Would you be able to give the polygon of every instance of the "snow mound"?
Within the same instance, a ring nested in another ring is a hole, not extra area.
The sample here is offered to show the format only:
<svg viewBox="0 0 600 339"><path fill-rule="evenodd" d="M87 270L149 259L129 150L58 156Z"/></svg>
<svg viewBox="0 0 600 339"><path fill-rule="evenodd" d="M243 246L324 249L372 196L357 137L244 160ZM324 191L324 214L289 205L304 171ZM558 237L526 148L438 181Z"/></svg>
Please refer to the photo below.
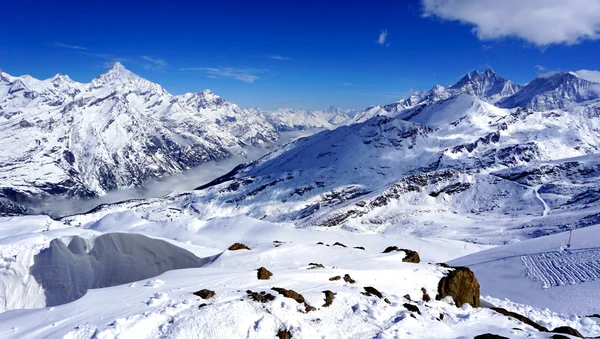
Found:
<svg viewBox="0 0 600 339"><path fill-rule="evenodd" d="M30 269L31 274L43 289L45 296L45 306L54 306L70 302L84 296L88 289L115 286L153 277L170 270L186 268L199 267L208 262L208 259L200 259L188 251L162 240L153 239L139 234L117 233L110 233L99 236L91 241L75 236L69 239L54 239L48 248L38 253L34 258L34 264ZM13 295L18 298L23 296Z"/></svg>

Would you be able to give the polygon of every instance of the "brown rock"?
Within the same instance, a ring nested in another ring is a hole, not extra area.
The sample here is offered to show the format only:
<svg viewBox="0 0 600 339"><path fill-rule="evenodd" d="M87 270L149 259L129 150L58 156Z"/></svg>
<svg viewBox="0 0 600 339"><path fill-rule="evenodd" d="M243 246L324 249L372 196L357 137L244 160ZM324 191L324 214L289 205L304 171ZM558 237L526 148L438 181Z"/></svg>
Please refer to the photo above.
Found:
<svg viewBox="0 0 600 339"><path fill-rule="evenodd" d="M345 274L343 280L348 283L352 284L356 282L355 280L351 278L349 274Z"/></svg>
<svg viewBox="0 0 600 339"><path fill-rule="evenodd" d="M382 294L378 290L373 287L369 286L365 287L364 288L365 292L364 294L368 296L373 295L374 295L381 299L383 298Z"/></svg>
<svg viewBox="0 0 600 339"><path fill-rule="evenodd" d="M214 296L215 294L215 292L207 289L203 289L192 293L197 296L198 296L203 299L208 299Z"/></svg>
<svg viewBox="0 0 600 339"><path fill-rule="evenodd" d="M273 301L275 298L275 296L269 293L264 292L266 291L261 291L260 293L251 291L252 290L247 290L246 292L248 296L250 296L252 300L263 303L265 303L269 301Z"/></svg>
<svg viewBox="0 0 600 339"><path fill-rule="evenodd" d="M520 321L535 328L536 329L541 332L548 332L548 329L538 324L526 317L520 314L506 310L507 309L496 307L495 307L490 308L490 309L499 313L506 316L511 317Z"/></svg>
<svg viewBox="0 0 600 339"><path fill-rule="evenodd" d="M412 312L414 312L420 315L421 313L418 307L415 305L408 303L404 303L403 306L408 310Z"/></svg>
<svg viewBox="0 0 600 339"><path fill-rule="evenodd" d="M418 253L418 252L412 250L406 249L400 249L400 251L402 251L406 253L405 259L404 257L402 260L403 262L414 263L420 263L420 257Z"/></svg>
<svg viewBox="0 0 600 339"><path fill-rule="evenodd" d="M291 333L288 330L280 329L277 334L277 338L280 339L291 339L292 337Z"/></svg>
<svg viewBox="0 0 600 339"><path fill-rule="evenodd" d="M271 272L264 267L260 267L257 271L257 278L260 280L269 280L272 275L273 275L272 272Z"/></svg>
<svg viewBox="0 0 600 339"><path fill-rule="evenodd" d="M322 292L325 294L325 303L323 306L323 307L327 307L331 305L334 299L334 294L332 291L328 290Z"/></svg>
<svg viewBox="0 0 600 339"><path fill-rule="evenodd" d="M422 300L426 302L428 302L432 299L431 298L427 293L425 288L422 288L421 290L423 294L422 296Z"/></svg>
<svg viewBox="0 0 600 339"><path fill-rule="evenodd" d="M437 298L441 299L447 296L451 296L457 306L460 307L465 303L469 303L473 307L481 307L480 298L480 286L473 272L468 267L456 267L451 271L449 271L448 275L439 280L438 287L438 294Z"/></svg>
<svg viewBox="0 0 600 339"><path fill-rule="evenodd" d="M235 243L229 247L228 250L232 251L245 249L246 250L251 250L250 248L245 245L241 243Z"/></svg>
<svg viewBox="0 0 600 339"><path fill-rule="evenodd" d="M309 269L324 268L324 266L322 264L318 263L309 263L309 266L313 266L308 268Z"/></svg>
<svg viewBox="0 0 600 339"><path fill-rule="evenodd" d="M335 276L330 278L329 277L329 281L336 281L341 279L341 277L339 276Z"/></svg>
<svg viewBox="0 0 600 339"><path fill-rule="evenodd" d="M288 290L283 288L273 287L272 289L285 297L293 299L299 303L305 303L305 301L304 297L300 294L292 290Z"/></svg>
<svg viewBox="0 0 600 339"><path fill-rule="evenodd" d="M339 242L335 242L332 246L336 246L347 247L347 246Z"/></svg>
<svg viewBox="0 0 600 339"><path fill-rule="evenodd" d="M399 248L396 246L390 246L386 248L382 253L388 253L394 251L399 251Z"/></svg>
<svg viewBox="0 0 600 339"><path fill-rule="evenodd" d="M388 298L384 298L384 302L388 303L386 304L391 304L391 302Z"/></svg>
<svg viewBox="0 0 600 339"><path fill-rule="evenodd" d="M411 295L407 294L403 297L406 299L410 301L412 301L410 296Z"/></svg>
<svg viewBox="0 0 600 339"><path fill-rule="evenodd" d="M509 339L509 338L502 336L494 334L488 333L484 334L482 334L475 337L474 339Z"/></svg>
<svg viewBox="0 0 600 339"><path fill-rule="evenodd" d="M562 326L554 329L550 332L566 334L577 337L581 338L585 338L582 334L575 329L572 328L568 326Z"/></svg>
<svg viewBox="0 0 600 339"><path fill-rule="evenodd" d="M205 303L203 303L199 305L199 308L202 308L207 306L207 304Z"/></svg>

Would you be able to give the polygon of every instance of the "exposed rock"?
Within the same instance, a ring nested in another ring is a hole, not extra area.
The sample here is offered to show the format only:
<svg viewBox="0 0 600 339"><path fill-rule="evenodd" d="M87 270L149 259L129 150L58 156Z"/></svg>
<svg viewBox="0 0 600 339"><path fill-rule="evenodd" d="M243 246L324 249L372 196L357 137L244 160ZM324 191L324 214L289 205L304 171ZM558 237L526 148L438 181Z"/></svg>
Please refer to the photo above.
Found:
<svg viewBox="0 0 600 339"><path fill-rule="evenodd" d="M555 335L552 335L551 339L571 339L571 338L565 335L557 334L553 334Z"/></svg>
<svg viewBox="0 0 600 339"><path fill-rule="evenodd" d="M496 307L489 308L503 315L514 318L524 323L533 327L539 331L542 332L548 332L548 329L538 324L526 317L520 314L506 310L507 309Z"/></svg>
<svg viewBox="0 0 600 339"><path fill-rule="evenodd" d="M275 298L275 296L271 294L264 291L258 292L254 292L250 290L245 291L249 297L250 296L253 300L258 302L265 303L269 301L273 301Z"/></svg>
<svg viewBox="0 0 600 339"><path fill-rule="evenodd" d="M420 257L418 253L418 252L412 250L404 249L400 249L400 251L402 251L406 253L405 259L404 257L402 260L403 262L414 263L420 263Z"/></svg>
<svg viewBox="0 0 600 339"><path fill-rule="evenodd" d="M475 336L474 339L509 339L509 338L502 336L494 334L488 333L484 334L483 334Z"/></svg>
<svg viewBox="0 0 600 339"><path fill-rule="evenodd" d="M409 301L412 301L410 296L411 295L407 294L403 297Z"/></svg>
<svg viewBox="0 0 600 339"><path fill-rule="evenodd" d="M317 245L326 245L322 242L318 242Z"/></svg>
<svg viewBox="0 0 600 339"><path fill-rule="evenodd" d="M291 339L292 337L291 333L288 330L280 329L277 334L277 338L280 339Z"/></svg>
<svg viewBox="0 0 600 339"><path fill-rule="evenodd" d="M325 303L323 306L323 307L327 307L331 305L334 299L334 294L332 291L328 290L322 292L325 294Z"/></svg>
<svg viewBox="0 0 600 339"><path fill-rule="evenodd" d="M211 290L206 289L202 289L193 293L194 295L198 296L203 299L207 299L212 298L215 294L215 292Z"/></svg>
<svg viewBox="0 0 600 339"><path fill-rule="evenodd" d="M365 250L365 248L361 246L357 246L353 248L356 249Z"/></svg>
<svg viewBox="0 0 600 339"><path fill-rule="evenodd" d="M562 326L554 329L550 332L566 334L577 337L581 338L585 338L582 334L575 329L572 328L568 326Z"/></svg>
<svg viewBox="0 0 600 339"><path fill-rule="evenodd" d="M438 294L436 299L441 300L447 296L451 296L457 306L460 307L465 303L469 303L473 307L481 307L480 296L480 286L473 272L468 267L454 267L453 271L449 271L448 275L440 279L438 286Z"/></svg>
<svg viewBox="0 0 600 339"><path fill-rule="evenodd" d="M305 303L305 301L304 297L300 294L292 290L290 290L283 288L273 287L272 289L285 297L293 299L299 303Z"/></svg>
<svg viewBox="0 0 600 339"><path fill-rule="evenodd" d="M203 303L199 305L199 308L202 308L207 306L207 304L205 303Z"/></svg>
<svg viewBox="0 0 600 339"><path fill-rule="evenodd" d="M241 243L235 243L229 247L228 250L232 251L245 249L246 250L251 250L250 248L245 245Z"/></svg>
<svg viewBox="0 0 600 339"><path fill-rule="evenodd" d="M399 251L399 248L396 246L390 246L386 248L382 253L388 253L394 251Z"/></svg>
<svg viewBox="0 0 600 339"><path fill-rule="evenodd" d="M260 280L269 280L272 275L273 275L272 272L271 272L264 267L260 267L257 271L257 278Z"/></svg>
<svg viewBox="0 0 600 339"><path fill-rule="evenodd" d="M384 302L388 303L386 304L391 304L391 302L388 298L384 298Z"/></svg>
<svg viewBox="0 0 600 339"><path fill-rule="evenodd" d="M382 294L378 290L373 287L369 286L365 287L364 286L365 293L362 293L368 296L374 295L381 299L383 298Z"/></svg>
<svg viewBox="0 0 600 339"><path fill-rule="evenodd" d="M347 246L339 242L335 242L332 246L336 246L347 247Z"/></svg>
<svg viewBox="0 0 600 339"><path fill-rule="evenodd" d="M349 274L345 274L343 280L348 283L352 284L356 282L355 280L351 278Z"/></svg>
<svg viewBox="0 0 600 339"><path fill-rule="evenodd" d="M276 240L274 242L273 240L273 245L276 247L278 247L285 243L285 242L280 241Z"/></svg>
<svg viewBox="0 0 600 339"><path fill-rule="evenodd" d="M393 251L402 251L406 253L406 254L405 258L401 261L405 262L416 263L420 263L420 258L419 254L415 251L412 250L399 248L398 246L389 246L381 253L389 253Z"/></svg>
<svg viewBox="0 0 600 339"><path fill-rule="evenodd" d="M414 312L420 315L421 313L419 308L415 305L408 303L404 303L403 306L408 310L412 312Z"/></svg>
<svg viewBox="0 0 600 339"><path fill-rule="evenodd" d="M307 269L325 268L324 267L322 264L318 263L309 263L309 266L312 266Z"/></svg>
<svg viewBox="0 0 600 339"><path fill-rule="evenodd" d="M425 288L422 288L421 290L423 294L422 296L422 300L426 302L428 302L432 299L431 298L427 293Z"/></svg>
<svg viewBox="0 0 600 339"><path fill-rule="evenodd" d="M336 281L341 279L341 277L339 276L335 276L330 278L329 277L329 281Z"/></svg>

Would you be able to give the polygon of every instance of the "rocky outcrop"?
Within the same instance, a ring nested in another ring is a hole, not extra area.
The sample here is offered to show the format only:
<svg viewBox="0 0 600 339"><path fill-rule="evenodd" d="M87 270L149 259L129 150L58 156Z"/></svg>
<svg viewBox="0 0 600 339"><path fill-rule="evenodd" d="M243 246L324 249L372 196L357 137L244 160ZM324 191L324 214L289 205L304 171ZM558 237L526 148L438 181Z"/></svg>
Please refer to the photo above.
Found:
<svg viewBox="0 0 600 339"><path fill-rule="evenodd" d="M550 332L557 333L568 334L568 335L577 337L582 338L586 338L578 331L568 326L562 326L554 329Z"/></svg>
<svg viewBox="0 0 600 339"><path fill-rule="evenodd" d="M246 250L252 250L249 247L244 244L240 243L233 243L228 249L228 250L233 251L245 249Z"/></svg>
<svg viewBox="0 0 600 339"><path fill-rule="evenodd" d="M442 299L448 296L451 296L457 306L460 307L464 304L467 303L474 307L480 307L480 286L473 272L468 267L453 267L446 277L442 277L438 284L438 291L437 300Z"/></svg>
<svg viewBox="0 0 600 339"><path fill-rule="evenodd" d="M203 299L207 299L212 298L215 294L215 292L211 290L206 289L202 289L193 293L194 295L198 296Z"/></svg>
<svg viewBox="0 0 600 339"><path fill-rule="evenodd" d="M273 275L272 272L271 272L264 267L260 267L257 271L257 278L260 280L269 280L272 275Z"/></svg>
<svg viewBox="0 0 600 339"><path fill-rule="evenodd" d="M507 309L496 307L495 307L490 308L490 309L499 313L506 316L511 317L520 321L530 326L531 326L541 332L548 332L547 328L536 323L530 319L520 314L506 310Z"/></svg>

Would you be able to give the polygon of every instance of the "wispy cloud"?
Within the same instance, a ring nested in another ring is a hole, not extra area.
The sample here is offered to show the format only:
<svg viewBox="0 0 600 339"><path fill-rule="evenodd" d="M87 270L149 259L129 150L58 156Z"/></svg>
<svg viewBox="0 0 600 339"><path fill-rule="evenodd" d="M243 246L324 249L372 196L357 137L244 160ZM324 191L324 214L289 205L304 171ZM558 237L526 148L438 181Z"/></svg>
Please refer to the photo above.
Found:
<svg viewBox="0 0 600 339"><path fill-rule="evenodd" d="M87 50L87 48L85 47L73 45L66 44L58 42L54 42L56 43L46 44L46 45L63 48L78 50Z"/></svg>
<svg viewBox="0 0 600 339"><path fill-rule="evenodd" d="M349 87L353 87L354 85L354 84L349 82L345 82L341 84L344 86Z"/></svg>
<svg viewBox="0 0 600 339"><path fill-rule="evenodd" d="M252 83L260 78L258 74L261 74L267 71L262 69L246 68L216 67L195 67L193 68L180 68L181 71L200 71L205 73L207 77L212 78L217 78L221 77L226 78L230 78L248 83Z"/></svg>
<svg viewBox="0 0 600 339"><path fill-rule="evenodd" d="M482 46L482 50L487 51L492 49L493 47L494 46L490 45L483 44Z"/></svg>
<svg viewBox="0 0 600 339"><path fill-rule="evenodd" d="M378 44L388 46L389 44L390 43L386 44L386 42L388 33L387 30L382 30L377 41Z"/></svg>
<svg viewBox="0 0 600 339"><path fill-rule="evenodd" d="M291 58L289 57L284 56L280 55L270 55L268 56L270 59L282 61L291 60Z"/></svg>
<svg viewBox="0 0 600 339"><path fill-rule="evenodd" d="M538 65L533 66L539 71L542 72L542 71L546 71L547 70L546 67L543 66L538 64Z"/></svg>
<svg viewBox="0 0 600 339"><path fill-rule="evenodd" d="M148 56L141 56L142 59L156 65L161 66L165 66L167 65L166 61L165 61L161 59Z"/></svg>

